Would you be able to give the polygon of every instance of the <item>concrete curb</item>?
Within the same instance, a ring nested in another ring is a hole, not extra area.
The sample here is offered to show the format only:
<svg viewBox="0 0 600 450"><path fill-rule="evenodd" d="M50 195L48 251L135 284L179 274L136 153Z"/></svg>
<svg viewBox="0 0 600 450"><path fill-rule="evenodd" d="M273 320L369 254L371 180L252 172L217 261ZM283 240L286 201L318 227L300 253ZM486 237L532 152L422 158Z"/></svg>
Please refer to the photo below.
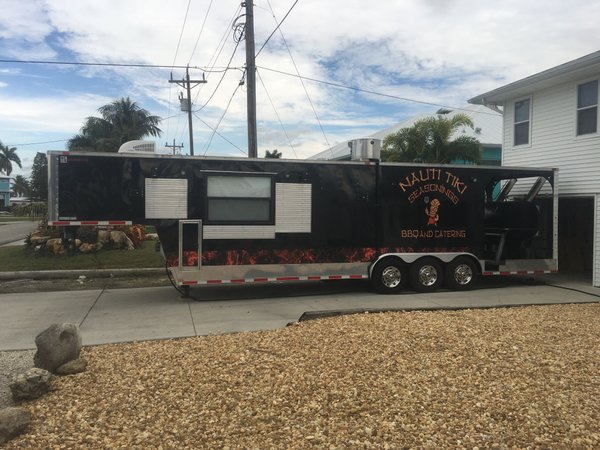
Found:
<svg viewBox="0 0 600 450"><path fill-rule="evenodd" d="M0 280L33 279L43 280L44 279L68 279L77 278L81 276L100 278L107 278L113 276L157 275L161 275L165 273L165 268L139 268L137 269L99 269L77 270L61 270L39 271L26 271L0 272Z"/></svg>

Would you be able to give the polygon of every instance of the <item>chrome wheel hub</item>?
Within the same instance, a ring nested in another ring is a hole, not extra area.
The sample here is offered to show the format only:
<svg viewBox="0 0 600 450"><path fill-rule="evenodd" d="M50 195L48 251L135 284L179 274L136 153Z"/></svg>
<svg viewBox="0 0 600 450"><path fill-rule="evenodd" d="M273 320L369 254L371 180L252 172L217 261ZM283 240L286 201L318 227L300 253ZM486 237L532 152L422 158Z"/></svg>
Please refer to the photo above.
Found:
<svg viewBox="0 0 600 450"><path fill-rule="evenodd" d="M454 278L456 282L460 285L467 285L472 281L473 277L473 272L471 267L467 264L460 264L455 268L454 273Z"/></svg>
<svg viewBox="0 0 600 450"><path fill-rule="evenodd" d="M402 276L401 272L398 268L393 266L389 266L384 269L382 273L382 281L383 285L387 288L394 288L401 284Z"/></svg>
<svg viewBox="0 0 600 450"><path fill-rule="evenodd" d="M432 286L437 282L438 278L438 273L436 268L432 265L423 265L419 270L418 275L420 283L424 286Z"/></svg>

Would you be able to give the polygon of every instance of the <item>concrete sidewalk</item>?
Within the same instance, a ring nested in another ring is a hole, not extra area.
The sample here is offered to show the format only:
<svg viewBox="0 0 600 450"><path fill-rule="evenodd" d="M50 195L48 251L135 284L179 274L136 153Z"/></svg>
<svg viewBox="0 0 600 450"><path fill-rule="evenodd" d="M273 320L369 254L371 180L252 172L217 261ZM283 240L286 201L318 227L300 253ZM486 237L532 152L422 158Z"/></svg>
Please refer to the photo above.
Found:
<svg viewBox="0 0 600 450"><path fill-rule="evenodd" d="M577 286L558 287L518 283L499 288L491 287L465 292L440 292L432 294L418 294L410 292L389 296L372 293L365 283L351 281L346 283L310 283L209 287L192 289L192 295L203 297L200 301L182 298L172 287L125 289L111 289L61 292L0 294L0 350L35 349L34 337L54 322L70 322L80 324L84 345L192 336L243 331L274 329L296 321L306 312L339 310L424 309L497 307L538 304L599 302L600 289L588 287L587 292L575 291Z"/></svg>

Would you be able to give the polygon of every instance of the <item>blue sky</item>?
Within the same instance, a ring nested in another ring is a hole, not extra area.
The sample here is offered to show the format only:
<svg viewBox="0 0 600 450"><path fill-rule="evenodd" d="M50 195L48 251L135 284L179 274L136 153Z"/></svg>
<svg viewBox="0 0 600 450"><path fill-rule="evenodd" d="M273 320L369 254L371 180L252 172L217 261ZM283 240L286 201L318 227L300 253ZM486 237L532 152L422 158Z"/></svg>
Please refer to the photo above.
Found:
<svg viewBox="0 0 600 450"><path fill-rule="evenodd" d="M365 136L416 114L435 111L438 107L333 87L280 74L277 70L312 78L434 104L462 107L467 99L488 90L598 50L596 39L600 1L512 0L491 3L474 0L379 0L371 3L357 0L299 0L280 29L258 56L257 101L259 155L276 148L287 158L305 158L344 140ZM215 72L205 72L208 82L192 90L195 110L210 101L197 115L226 138L217 135L198 118L193 118L195 154L242 156L246 151L246 87L238 87L245 59L243 41L236 50L230 23L241 12L238 0L112 0L96 1L66 0L0 0L0 59L130 63L214 67ZM35 152L65 149L66 140L76 134L87 116L96 115L99 107L121 97L129 97L145 109L164 118L159 145L175 140L189 150L187 118L179 109L178 88L168 83L171 69L68 66L0 63L0 141L16 147L25 167L12 173L28 175ZM292 6L295 0L255 0L255 25L257 50ZM190 69L191 78L202 77L202 70ZM172 69L174 79L184 76L183 69ZM230 70L219 72L231 59Z"/></svg>

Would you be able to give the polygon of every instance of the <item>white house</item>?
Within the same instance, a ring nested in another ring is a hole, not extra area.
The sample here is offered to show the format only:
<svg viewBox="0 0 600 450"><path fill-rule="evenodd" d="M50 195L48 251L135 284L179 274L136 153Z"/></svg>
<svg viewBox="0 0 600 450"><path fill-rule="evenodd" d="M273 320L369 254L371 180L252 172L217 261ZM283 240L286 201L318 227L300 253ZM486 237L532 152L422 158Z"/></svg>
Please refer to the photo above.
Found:
<svg viewBox="0 0 600 450"><path fill-rule="evenodd" d="M501 160L502 122L502 115L480 105L468 105L463 108L452 110L441 110L434 114L422 114L408 119L383 130L372 133L368 137L383 140L387 135L395 133L402 129L411 127L419 120L443 114L449 118L460 113L469 116L474 124L474 128L465 127L457 131L453 138L464 135L476 138L482 145L482 164L491 165L500 165ZM350 150L347 140L308 158L308 159L335 160L345 160L350 159Z"/></svg>
<svg viewBox="0 0 600 450"><path fill-rule="evenodd" d="M600 286L600 125L598 113L600 69L600 51L599 51L472 98L469 102L503 111L502 165L520 166L559 167L559 271L584 275L596 286Z"/></svg>

